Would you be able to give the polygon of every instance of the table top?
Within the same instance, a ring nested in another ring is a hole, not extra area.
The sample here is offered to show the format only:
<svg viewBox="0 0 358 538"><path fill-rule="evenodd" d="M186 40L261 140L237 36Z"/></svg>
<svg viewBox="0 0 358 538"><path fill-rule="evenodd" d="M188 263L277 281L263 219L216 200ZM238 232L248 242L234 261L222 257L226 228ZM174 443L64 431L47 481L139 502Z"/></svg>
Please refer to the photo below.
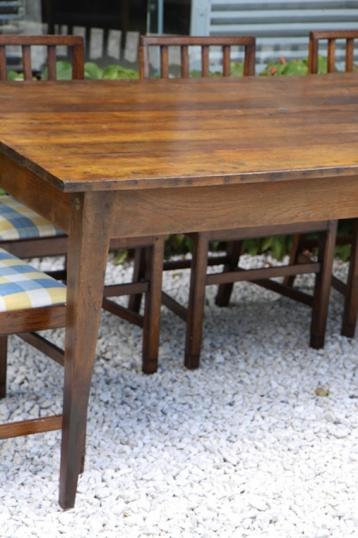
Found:
<svg viewBox="0 0 358 538"><path fill-rule="evenodd" d="M261 77L181 80L38 82L8 82L0 84L0 151L66 192L212 185L358 175L358 73L299 77Z"/></svg>

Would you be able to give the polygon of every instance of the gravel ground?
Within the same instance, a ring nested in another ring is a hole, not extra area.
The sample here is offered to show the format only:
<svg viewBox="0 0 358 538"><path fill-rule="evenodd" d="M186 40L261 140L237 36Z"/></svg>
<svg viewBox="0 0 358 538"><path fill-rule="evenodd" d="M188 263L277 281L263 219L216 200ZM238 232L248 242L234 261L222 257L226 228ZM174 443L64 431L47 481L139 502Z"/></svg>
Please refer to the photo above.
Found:
<svg viewBox="0 0 358 538"><path fill-rule="evenodd" d="M87 467L80 480L75 511L62 512L57 504L60 436L58 432L3 441L0 446L0 538L67 537L137 538L142 536L191 538L216 536L223 537L322 538L358 536L358 343L339 336L342 310L342 299L333 292L326 348L322 352L308 349L309 312L307 308L249 284L238 284L230 307L222 310L213 305L214 289L208 289L202 367L196 372L186 371L182 365L184 330L182 322L163 308L160 369L154 376L143 376L140 363L141 331L108 314L103 314L89 410ZM62 371L59 367L13 337L10 348L9 395L0 405L0 420L61 411ZM184 300L187 290L187 275L179 272L165 277L165 287ZM129 274L129 269L110 266L108 277L117 279ZM340 264L336 266L337 273L346 274L347 266ZM305 287L311 284L310 278L301 280ZM54 336L61 341L61 333Z"/></svg>

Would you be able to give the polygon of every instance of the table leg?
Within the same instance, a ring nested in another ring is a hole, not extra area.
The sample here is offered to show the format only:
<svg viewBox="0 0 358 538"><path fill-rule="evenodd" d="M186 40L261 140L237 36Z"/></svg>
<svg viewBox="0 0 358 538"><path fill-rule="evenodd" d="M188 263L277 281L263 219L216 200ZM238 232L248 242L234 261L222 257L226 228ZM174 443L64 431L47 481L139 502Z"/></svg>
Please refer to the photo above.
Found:
<svg viewBox="0 0 358 538"><path fill-rule="evenodd" d="M205 288L205 280L207 271L208 249L208 233L201 232L193 236L193 246L190 282L189 299L186 328L185 356L184 363L187 368L194 369L199 367L201 350L204 318Z"/></svg>
<svg viewBox="0 0 358 538"><path fill-rule="evenodd" d="M354 222L352 245L352 249L347 282L346 291L344 298L344 310L341 334L345 336L353 338L355 334L358 310L358 222L357 218Z"/></svg>
<svg viewBox="0 0 358 538"><path fill-rule="evenodd" d="M66 322L64 402L63 407L63 427L61 453L60 486L60 504L65 510L74 506L78 477L83 465L83 460L86 428L87 410L92 373L95 356L101 309L105 270L109 247L114 193L88 193L74 196L68 247L67 309Z"/></svg>

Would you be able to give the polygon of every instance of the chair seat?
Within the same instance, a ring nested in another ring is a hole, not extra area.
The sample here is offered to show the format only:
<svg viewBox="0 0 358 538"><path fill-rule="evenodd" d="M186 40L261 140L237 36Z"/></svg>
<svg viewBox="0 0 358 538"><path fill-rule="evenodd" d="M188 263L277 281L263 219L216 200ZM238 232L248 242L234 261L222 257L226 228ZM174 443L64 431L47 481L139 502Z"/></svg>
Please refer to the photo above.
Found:
<svg viewBox="0 0 358 538"><path fill-rule="evenodd" d="M7 241L25 239L48 238L65 235L61 229L57 228L49 221L21 203L9 195L2 195L0 198L0 240Z"/></svg>
<svg viewBox="0 0 358 538"><path fill-rule="evenodd" d="M0 248L0 312L12 311L43 307L58 304L64 304L66 300L66 286L48 275L40 271L4 250Z"/></svg>

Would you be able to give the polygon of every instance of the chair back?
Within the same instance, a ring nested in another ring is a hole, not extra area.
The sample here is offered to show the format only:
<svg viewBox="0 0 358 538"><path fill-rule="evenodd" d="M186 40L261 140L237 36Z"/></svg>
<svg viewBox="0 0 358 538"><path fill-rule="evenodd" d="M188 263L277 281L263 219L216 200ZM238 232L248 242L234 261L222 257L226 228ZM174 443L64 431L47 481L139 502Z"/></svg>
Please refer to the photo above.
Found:
<svg viewBox="0 0 358 538"><path fill-rule="evenodd" d="M309 40L309 54L308 67L309 73L314 74L318 73L318 67L319 47L320 41L327 41L327 69L328 73L336 72L336 40L345 40L345 72L352 72L354 65L354 40L358 38L358 31L315 31L310 33Z"/></svg>
<svg viewBox="0 0 358 538"><path fill-rule="evenodd" d="M0 35L0 81L7 80L7 71L8 63L7 48L15 46L21 47L22 55L22 69L24 76L24 80L33 80L33 75L31 51L33 46L46 47L47 51L48 80L56 80L57 76L56 72L57 46L65 46L71 51L72 75L72 79L79 80L84 78L84 49L82 36L72 36L42 35L38 36L16 35Z"/></svg>
<svg viewBox="0 0 358 538"><path fill-rule="evenodd" d="M209 55L210 47L218 47L222 48L223 60L222 76L231 76L231 51L232 47L239 47L244 49L244 56L243 75L255 75L255 38L250 36L216 37L180 36L140 36L139 55L140 79L146 79L150 77L149 48L154 47L159 48L160 54L160 78L169 79L169 47L179 47L180 51L180 74L181 78L189 78L190 74L189 57L189 47L199 47L201 50L201 76L205 77L209 76Z"/></svg>

